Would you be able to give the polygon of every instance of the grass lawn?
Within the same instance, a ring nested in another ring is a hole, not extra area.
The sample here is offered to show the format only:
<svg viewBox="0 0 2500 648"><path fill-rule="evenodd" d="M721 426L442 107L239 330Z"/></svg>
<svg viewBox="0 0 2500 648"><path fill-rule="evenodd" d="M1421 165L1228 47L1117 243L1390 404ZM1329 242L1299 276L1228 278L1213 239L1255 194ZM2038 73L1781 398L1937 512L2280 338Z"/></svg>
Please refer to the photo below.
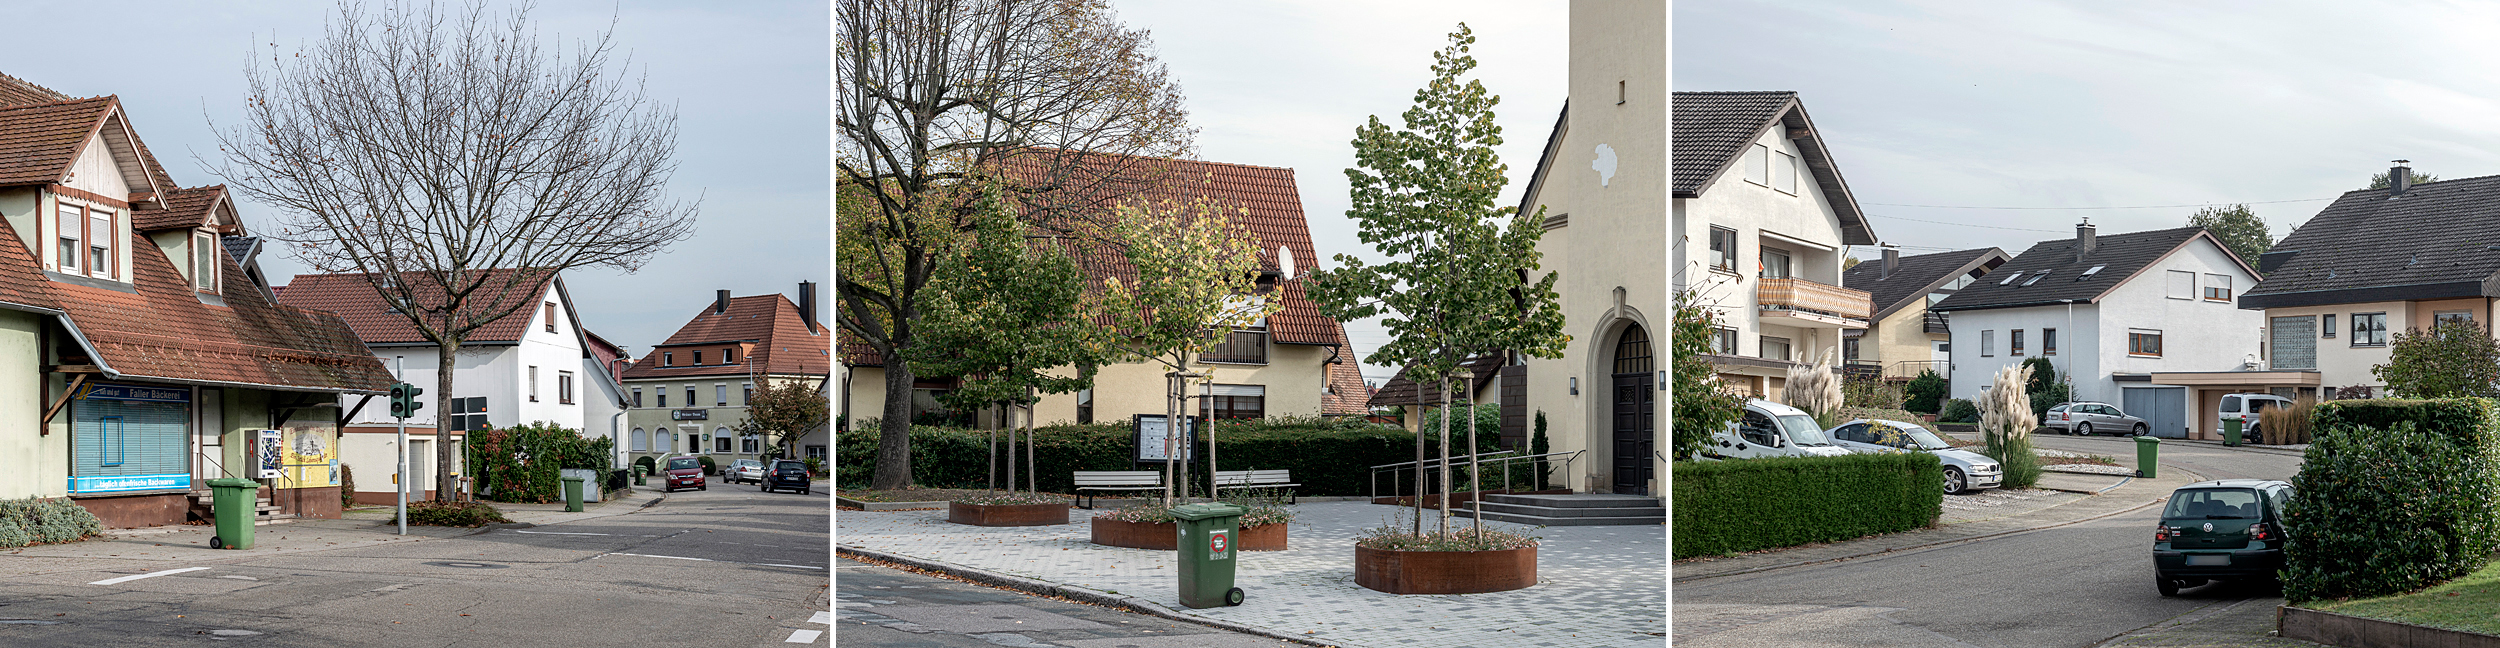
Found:
<svg viewBox="0 0 2500 648"><path fill-rule="evenodd" d="M2417 592L2369 599L2314 602L2305 607L2348 615L2390 620L2500 636L2500 562L2494 562L2473 574Z"/></svg>

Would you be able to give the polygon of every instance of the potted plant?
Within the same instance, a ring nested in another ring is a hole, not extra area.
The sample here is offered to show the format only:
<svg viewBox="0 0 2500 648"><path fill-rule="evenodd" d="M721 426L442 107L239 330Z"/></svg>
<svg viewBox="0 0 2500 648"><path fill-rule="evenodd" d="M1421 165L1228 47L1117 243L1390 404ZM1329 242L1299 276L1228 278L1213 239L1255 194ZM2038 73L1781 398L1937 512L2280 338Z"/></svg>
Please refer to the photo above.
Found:
<svg viewBox="0 0 2500 648"><path fill-rule="evenodd" d="M1460 594L1505 591L1529 587L1537 583L1537 537L1496 529L1430 531L1420 534L1393 527L1378 527L1357 535L1354 581L1365 588L1393 594Z"/></svg>
<svg viewBox="0 0 2500 648"><path fill-rule="evenodd" d="M976 497L961 499L950 502L948 520L953 523L977 526L1035 526L1069 524L1070 501L1063 497L1025 492L1006 492Z"/></svg>
<svg viewBox="0 0 2500 648"><path fill-rule="evenodd" d="M1165 551L1176 550L1178 528L1170 513L1171 505L1150 503L1121 509L1091 518L1091 539L1093 543L1108 546ZM1288 524L1293 518L1292 512L1270 500L1253 502L1233 501L1250 509L1239 520L1239 534L1235 541L1237 548L1247 551L1281 551L1288 547Z"/></svg>

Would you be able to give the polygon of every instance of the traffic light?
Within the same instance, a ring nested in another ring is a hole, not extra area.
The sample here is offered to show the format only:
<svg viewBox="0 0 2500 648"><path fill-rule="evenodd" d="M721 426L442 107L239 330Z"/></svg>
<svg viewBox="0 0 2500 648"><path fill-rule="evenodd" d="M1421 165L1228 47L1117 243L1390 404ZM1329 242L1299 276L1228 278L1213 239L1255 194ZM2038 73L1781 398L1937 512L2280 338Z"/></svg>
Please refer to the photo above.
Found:
<svg viewBox="0 0 2500 648"><path fill-rule="evenodd" d="M411 384L405 383L399 383L392 386L390 390L390 414L396 418L406 418L412 416L425 405L416 399L424 390Z"/></svg>

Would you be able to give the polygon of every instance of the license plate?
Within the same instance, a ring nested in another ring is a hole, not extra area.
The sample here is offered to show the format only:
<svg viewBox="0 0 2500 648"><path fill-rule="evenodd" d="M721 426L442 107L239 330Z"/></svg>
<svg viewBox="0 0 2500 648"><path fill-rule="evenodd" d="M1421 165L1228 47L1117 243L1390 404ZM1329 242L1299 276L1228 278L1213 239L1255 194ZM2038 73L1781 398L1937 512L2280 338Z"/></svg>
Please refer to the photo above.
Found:
<svg viewBox="0 0 2500 648"><path fill-rule="evenodd" d="M2227 566L2231 564L2231 555L2225 554L2221 555L2190 555L2186 557L2185 564L2189 566Z"/></svg>

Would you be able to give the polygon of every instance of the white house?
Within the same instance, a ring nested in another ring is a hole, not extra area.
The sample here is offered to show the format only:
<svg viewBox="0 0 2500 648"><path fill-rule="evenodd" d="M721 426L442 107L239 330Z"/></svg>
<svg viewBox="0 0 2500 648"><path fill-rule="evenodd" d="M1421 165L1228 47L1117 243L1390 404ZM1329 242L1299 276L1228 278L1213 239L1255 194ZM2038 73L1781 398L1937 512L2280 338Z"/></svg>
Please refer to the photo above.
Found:
<svg viewBox="0 0 2500 648"><path fill-rule="evenodd" d="M542 422L582 431L584 435L624 440L618 430L625 401L611 355L595 353L597 346L580 322L560 275L517 280L512 289L529 304L471 333L455 357L455 400L482 398L485 425L503 427ZM407 421L411 453L412 499L442 483L431 473L437 425L448 414L437 390L438 346L422 338L403 316L389 310L361 274L299 275L279 293L282 304L334 313L345 319L386 368L398 370L400 380L427 390L418 399L426 405ZM360 475L383 476L393 473L398 420L389 414L386 396L365 402L349 397L340 403L348 412L341 447L342 459ZM395 487L385 478L368 477L356 484L360 502L385 503L395 500ZM513 271L497 270L495 277L510 277ZM459 430L452 430L452 443L460 443Z"/></svg>
<svg viewBox="0 0 2500 648"><path fill-rule="evenodd" d="M2001 367L2045 357L2072 382L2072 400L2107 402L2148 421L2153 435L2179 437L2187 430L2191 387L2155 377L2246 370L2258 359L2263 322L2259 313L2238 309L2234 297L2255 283L2256 272L2200 226L2099 236L2094 225L2078 224L2076 238L2039 242L1983 278L1929 308L1951 314L1952 397L1976 400Z"/></svg>

